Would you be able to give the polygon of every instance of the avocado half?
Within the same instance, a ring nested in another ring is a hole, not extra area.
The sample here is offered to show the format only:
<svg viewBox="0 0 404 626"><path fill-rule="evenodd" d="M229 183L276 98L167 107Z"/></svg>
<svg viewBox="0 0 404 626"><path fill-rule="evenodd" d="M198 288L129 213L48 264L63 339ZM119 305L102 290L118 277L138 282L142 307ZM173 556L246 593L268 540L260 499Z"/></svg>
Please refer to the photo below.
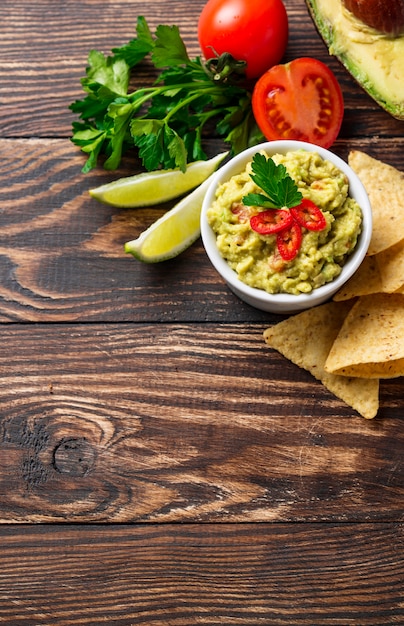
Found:
<svg viewBox="0 0 404 626"><path fill-rule="evenodd" d="M400 120L404 120L404 36L389 37L364 24L345 8L342 0L305 0L312 19L318 31L328 48L330 54L336 57L365 91L384 109L394 117Z"/></svg>

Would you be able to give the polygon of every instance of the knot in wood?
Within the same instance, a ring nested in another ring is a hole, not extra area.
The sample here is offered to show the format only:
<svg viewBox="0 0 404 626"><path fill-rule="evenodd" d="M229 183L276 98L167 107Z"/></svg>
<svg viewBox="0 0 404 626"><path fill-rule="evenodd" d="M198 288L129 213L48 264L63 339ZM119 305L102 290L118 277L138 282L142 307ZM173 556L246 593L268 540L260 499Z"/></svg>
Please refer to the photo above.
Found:
<svg viewBox="0 0 404 626"><path fill-rule="evenodd" d="M92 446L84 439L73 439L64 440L55 448L54 455L54 469L60 473L74 476L85 476L91 469L95 463L96 454Z"/></svg>

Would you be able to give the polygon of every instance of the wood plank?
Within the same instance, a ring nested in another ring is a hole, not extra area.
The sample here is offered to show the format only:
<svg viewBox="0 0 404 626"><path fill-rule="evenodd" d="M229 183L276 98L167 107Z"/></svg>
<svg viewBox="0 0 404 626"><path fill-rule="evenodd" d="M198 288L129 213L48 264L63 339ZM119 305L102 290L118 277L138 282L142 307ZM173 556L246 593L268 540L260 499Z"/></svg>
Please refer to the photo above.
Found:
<svg viewBox="0 0 404 626"><path fill-rule="evenodd" d="M190 626L194 624L254 626L258 624L324 626L336 624L370 626L402 624L404 619L403 590L403 525L385 524L294 524L188 525L156 526L33 526L26 528L0 527L0 622L13 626L65 626L98 624Z"/></svg>
<svg viewBox="0 0 404 626"><path fill-rule="evenodd" d="M130 210L119 210L101 204L88 196L89 189L116 176L98 170L87 175L81 174L82 157L70 143L64 140L4 140L0 141L0 205L1 217L0 240L0 322L31 321L228 321L233 322L275 320L275 316L264 314L241 302L231 293L213 269L204 251L200 240L183 254L169 262L151 265L140 263L123 251L124 242L136 237L174 203L159 207ZM393 139L339 142L336 151L345 158L350 148L358 148L393 165L401 162L404 145L404 139Z"/></svg>
<svg viewBox="0 0 404 626"><path fill-rule="evenodd" d="M179 25L191 57L200 54L197 37L197 21L202 5L200 0L191 0L185 3L178 0L171 1L169 12L165 0L156 0L148 11L141 0L116 0L99 5L93 0L84 0L67 4L46 0L34 4L28 0L3 0L0 7L0 21L4 35L0 40L0 87L3 101L0 110L0 125L3 137L70 137L73 116L67 107L75 100L82 97L80 78L84 75L89 51L95 48L109 55L112 48L122 45L135 36L136 17L144 14L153 30L161 23ZM376 105L337 61L329 55L310 18L305 3L298 0L285 0L290 26L289 42L284 61L308 54L326 62L335 73L343 89L346 111L341 137L398 136L403 136L403 124L393 118ZM136 75L137 84L150 83L156 75L145 63ZM46 27L46 41L42 35Z"/></svg>
<svg viewBox="0 0 404 626"><path fill-rule="evenodd" d="M321 384L268 348L262 340L263 325L161 324L49 325L0 327L0 520L4 522L99 521L189 521L340 521L369 520L402 521L403 517L403 474L402 451L404 435L402 415L403 378L382 382L380 418L367 421L326 391Z"/></svg>

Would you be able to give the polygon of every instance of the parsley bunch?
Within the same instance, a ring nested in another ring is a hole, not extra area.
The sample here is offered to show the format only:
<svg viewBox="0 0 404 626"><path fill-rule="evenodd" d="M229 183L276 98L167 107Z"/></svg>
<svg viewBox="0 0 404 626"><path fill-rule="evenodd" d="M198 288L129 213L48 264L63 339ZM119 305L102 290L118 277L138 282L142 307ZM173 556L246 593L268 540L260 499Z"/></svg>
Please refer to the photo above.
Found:
<svg viewBox="0 0 404 626"><path fill-rule="evenodd" d="M240 84L244 74L244 63L235 61L229 54L204 64L200 58L190 59L177 26L159 25L153 37L144 16L137 19L136 37L124 46L112 50L112 56L106 56L95 50L90 52L85 77L80 80L86 96L72 103L69 108L79 116L79 121L73 121L71 141L89 155L82 172L87 172L96 166L100 156L105 154L104 168L112 170L118 168L123 153L131 146L136 148L146 170L175 167L185 171L188 162L207 158L203 145L204 131L207 123L212 123L219 137L229 144L233 155L261 139L251 108L251 92ZM156 69L161 70L153 86L128 91L134 68L148 56Z"/></svg>

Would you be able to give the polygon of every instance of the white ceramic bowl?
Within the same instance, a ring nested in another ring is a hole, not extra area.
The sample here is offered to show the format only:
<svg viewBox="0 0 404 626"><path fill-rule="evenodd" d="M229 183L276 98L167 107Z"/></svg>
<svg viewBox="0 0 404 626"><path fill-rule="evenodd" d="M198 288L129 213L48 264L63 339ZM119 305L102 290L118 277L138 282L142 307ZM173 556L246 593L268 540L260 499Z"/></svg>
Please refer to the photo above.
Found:
<svg viewBox="0 0 404 626"><path fill-rule="evenodd" d="M269 312L284 314L294 313L320 304L330 299L353 274L358 268L365 256L369 245L372 231L372 216L370 203L364 187L358 177L345 161L330 151L309 143L298 141L281 140L261 143L238 154L219 169L213 176L212 181L205 196L201 213L201 233L203 244L210 261L229 287L240 299L257 308ZM256 152L264 150L270 155L278 153L282 154L299 149L316 152L324 159L329 160L345 173L349 181L349 195L355 199L361 208L363 216L362 231L355 249L345 264L339 276L331 282L315 289L311 293L298 295L284 294L270 294L263 290L251 287L242 282L221 255L216 244L216 237L207 220L207 211L215 199L216 190L219 185L244 170L246 163L251 160Z"/></svg>

